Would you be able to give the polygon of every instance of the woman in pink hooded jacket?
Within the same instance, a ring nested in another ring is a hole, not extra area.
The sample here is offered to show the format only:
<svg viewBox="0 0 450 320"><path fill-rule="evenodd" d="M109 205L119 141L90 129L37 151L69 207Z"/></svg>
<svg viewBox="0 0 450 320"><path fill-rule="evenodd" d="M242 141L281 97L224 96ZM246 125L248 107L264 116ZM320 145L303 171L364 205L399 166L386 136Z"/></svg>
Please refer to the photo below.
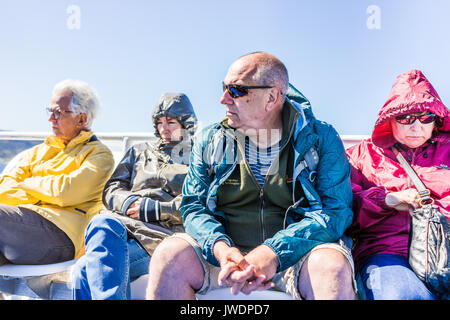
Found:
<svg viewBox="0 0 450 320"><path fill-rule="evenodd" d="M419 70L413 70L401 74L393 86L388 99L379 113L371 138L363 141L347 150L352 169L352 186L354 197L354 221L348 231L354 240L353 255L356 263L359 292L362 299L434 299L432 294L414 273L408 263L408 245L411 217L409 212L418 206L419 196L412 182L397 160L390 147L395 146L401 152L430 191L435 205L446 217L450 219L450 114L431 84Z"/></svg>

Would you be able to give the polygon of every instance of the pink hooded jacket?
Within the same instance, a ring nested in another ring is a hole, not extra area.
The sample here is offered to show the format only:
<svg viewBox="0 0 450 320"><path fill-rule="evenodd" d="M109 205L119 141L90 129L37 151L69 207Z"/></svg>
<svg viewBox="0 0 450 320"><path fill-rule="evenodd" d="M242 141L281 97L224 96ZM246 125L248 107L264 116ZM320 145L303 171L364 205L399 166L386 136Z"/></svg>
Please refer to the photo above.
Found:
<svg viewBox="0 0 450 320"><path fill-rule="evenodd" d="M396 143L392 131L389 119L402 114L421 112L428 110L441 118L441 125L435 130L431 139L420 147L413 150L401 145L399 149L430 191L436 207L450 219L450 113L430 83L420 71L413 70L401 74L393 86L388 99L379 113L371 138L363 141L359 144L349 148L347 152L352 168L351 180L354 197L354 221L348 232L354 239L353 255L357 268L364 259L380 253L390 253L407 257L410 222L411 218L409 212L398 211L389 207L385 203L385 197L388 192L395 192L415 187L389 148Z"/></svg>

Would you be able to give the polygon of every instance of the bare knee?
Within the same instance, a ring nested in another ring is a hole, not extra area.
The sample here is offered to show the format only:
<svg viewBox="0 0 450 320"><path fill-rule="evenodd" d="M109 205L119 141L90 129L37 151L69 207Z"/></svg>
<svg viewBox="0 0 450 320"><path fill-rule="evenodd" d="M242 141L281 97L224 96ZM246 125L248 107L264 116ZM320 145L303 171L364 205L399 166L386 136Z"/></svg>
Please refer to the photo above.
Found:
<svg viewBox="0 0 450 320"><path fill-rule="evenodd" d="M308 298L317 299L355 299L353 286L352 269L350 264L346 257L340 252L334 249L325 248L313 251L306 260L301 269L299 281L299 285L302 294Z"/></svg>
<svg viewBox="0 0 450 320"><path fill-rule="evenodd" d="M308 258L307 263L310 273L313 273L325 275L328 277L334 277L338 276L342 274L346 274L351 275L351 267L346 257L340 252L334 249L324 248L326 249L320 249L312 252Z"/></svg>
<svg viewBox="0 0 450 320"><path fill-rule="evenodd" d="M168 265L172 264L176 266L177 265L184 260L186 253L190 247L188 243L182 239L174 238L167 238L160 243L156 248L152 256L151 261L161 263Z"/></svg>
<svg viewBox="0 0 450 320"><path fill-rule="evenodd" d="M171 293L171 294L180 295L179 297L173 296L169 298L188 298L185 294L193 295L193 291L200 288L203 282L203 268L197 255L191 245L185 240L178 238L167 238L158 245L151 258L149 269L149 278L147 294L150 292L158 293L161 297L169 297L165 295Z"/></svg>

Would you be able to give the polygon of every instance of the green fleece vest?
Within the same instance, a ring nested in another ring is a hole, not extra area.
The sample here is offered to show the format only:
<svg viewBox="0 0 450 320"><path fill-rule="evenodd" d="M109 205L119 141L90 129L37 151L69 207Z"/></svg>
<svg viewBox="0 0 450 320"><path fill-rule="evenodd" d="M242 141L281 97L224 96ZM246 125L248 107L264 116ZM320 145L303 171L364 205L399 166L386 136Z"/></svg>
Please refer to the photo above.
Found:
<svg viewBox="0 0 450 320"><path fill-rule="evenodd" d="M290 137L290 129L294 121L293 113L283 107L283 123L289 124L284 127L281 143L283 148L272 164L262 189L252 172L245 156L245 147L238 142L238 149L240 161L228 179L217 190L217 205L216 209L224 212L226 216L225 226L226 232L234 242L237 247L244 252L248 252L265 241L283 228L285 213L289 206L293 205L292 192L292 183L294 154L291 142L286 142ZM296 190L296 198L299 199L301 190ZM236 139L241 142L245 139Z"/></svg>

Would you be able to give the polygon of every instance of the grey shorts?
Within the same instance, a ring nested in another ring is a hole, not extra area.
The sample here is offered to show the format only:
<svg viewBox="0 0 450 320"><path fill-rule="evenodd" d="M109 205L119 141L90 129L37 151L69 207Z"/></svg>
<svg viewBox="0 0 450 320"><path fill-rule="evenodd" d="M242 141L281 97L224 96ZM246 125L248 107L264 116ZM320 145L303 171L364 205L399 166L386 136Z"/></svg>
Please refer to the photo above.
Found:
<svg viewBox="0 0 450 320"><path fill-rule="evenodd" d="M301 269L303 264L311 253L316 250L321 249L328 248L337 250L343 254L351 266L353 287L356 293L357 287L355 277L354 264L353 259L351 254L351 250L347 244L347 240L341 239L333 243L325 243L316 246L306 254L294 265L281 272L277 273L272 279L272 282L274 282L275 286L272 290L282 291L290 295L295 299L301 300L301 295L298 289L298 282ZM205 294L212 290L225 287L218 284L218 275L221 269L211 264L204 259L201 248L197 242L188 233L176 233L170 237L175 237L183 239L191 245L195 251L200 261L204 271L204 280L201 288L195 293L200 294Z"/></svg>

